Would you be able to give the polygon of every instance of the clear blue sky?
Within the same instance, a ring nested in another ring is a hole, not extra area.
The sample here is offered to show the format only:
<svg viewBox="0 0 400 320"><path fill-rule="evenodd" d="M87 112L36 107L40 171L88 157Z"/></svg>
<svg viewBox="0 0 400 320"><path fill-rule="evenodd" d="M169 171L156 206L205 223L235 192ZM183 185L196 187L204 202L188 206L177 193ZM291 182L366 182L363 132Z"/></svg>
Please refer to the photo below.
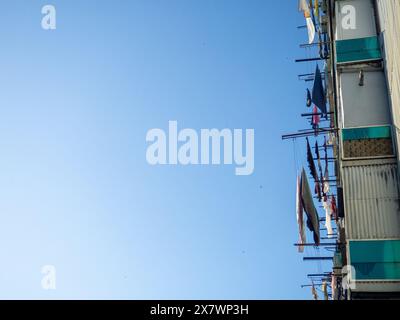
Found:
<svg viewBox="0 0 400 320"><path fill-rule="evenodd" d="M297 73L313 72L315 64L296 65L293 59L311 55L297 46L307 41L306 30L296 30L305 20L297 11L297 1L236 0L140 0L30 1L2 1L0 8L0 298L24 298L188 299L311 299L310 291L299 287L306 281L306 273L322 271L320 266L304 263L293 245L298 239L295 215L295 186L296 170L293 143L280 141L281 134L308 126L298 115L305 111L305 84L297 81ZM236 177L232 166L149 166L145 159L147 130L158 127L166 129L169 120L177 120L180 128L255 128L255 172L252 176ZM57 8L57 31L44 31L41 27L41 7L51 3ZM41 289L42 265L55 265L57 272L57 290ZM304 158L302 144L298 144L298 157Z"/></svg>

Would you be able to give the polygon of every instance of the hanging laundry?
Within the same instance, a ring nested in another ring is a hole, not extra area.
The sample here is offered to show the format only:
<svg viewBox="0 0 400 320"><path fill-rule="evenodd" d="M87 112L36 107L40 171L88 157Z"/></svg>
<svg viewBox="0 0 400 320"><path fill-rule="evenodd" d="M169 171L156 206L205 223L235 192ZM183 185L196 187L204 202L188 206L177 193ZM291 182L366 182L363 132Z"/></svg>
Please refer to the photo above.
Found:
<svg viewBox="0 0 400 320"><path fill-rule="evenodd" d="M307 107L311 107L312 103L311 93L309 89L307 89L307 98L306 103Z"/></svg>
<svg viewBox="0 0 400 320"><path fill-rule="evenodd" d="M331 288L331 298L332 300L336 300L337 299L336 294L337 296L337 279L335 275L333 274L332 273Z"/></svg>
<svg viewBox="0 0 400 320"><path fill-rule="evenodd" d="M320 174L322 174L322 168L320 155L318 141L316 141L315 144L315 152L318 166Z"/></svg>
<svg viewBox="0 0 400 320"><path fill-rule="evenodd" d="M307 176L305 171L303 167L301 177L301 195L302 205L307 216L307 226L309 230L313 232L313 238L316 245L320 245L320 236L319 217L316 208L315 208L312 196L307 177Z"/></svg>
<svg viewBox="0 0 400 320"><path fill-rule="evenodd" d="M327 169L328 165L328 156L327 143L326 136L324 136L324 143L323 148L324 146L325 159L324 157L325 161L325 166Z"/></svg>
<svg viewBox="0 0 400 320"><path fill-rule="evenodd" d="M328 165L327 167L326 165L325 170L323 181L323 193L328 194L330 190L329 180L329 176Z"/></svg>
<svg viewBox="0 0 400 320"><path fill-rule="evenodd" d="M326 201L327 194L326 193L324 190L323 186L324 185L320 186L323 182L324 181L322 173L322 167L320 154L319 149L318 141L316 141L315 146L315 152L317 160L318 168L320 177L319 178L319 188L321 189L318 193L318 198L320 202L322 199L322 198Z"/></svg>
<svg viewBox="0 0 400 320"><path fill-rule="evenodd" d="M316 130L319 128L320 118L319 112L317 107L315 105L313 108L312 122L311 120L312 127L315 131Z"/></svg>
<svg viewBox="0 0 400 320"><path fill-rule="evenodd" d="M324 191L323 184L324 178L321 172L320 174L320 179L319 179L321 187L321 199L319 199L319 201L324 200L322 201L327 201L327 195Z"/></svg>
<svg viewBox="0 0 400 320"><path fill-rule="evenodd" d="M314 190L314 192L317 197L319 202L322 200L322 192L319 181L315 181Z"/></svg>
<svg viewBox="0 0 400 320"><path fill-rule="evenodd" d="M313 88L312 91L312 102L320 109L323 114L327 114L326 101L325 97L325 93L322 81L321 73L318 65L317 63L316 69Z"/></svg>
<svg viewBox="0 0 400 320"><path fill-rule="evenodd" d="M325 60L326 59L328 58L329 51L327 41L327 35L328 34L324 33L322 38L320 32L319 34L319 52L320 58Z"/></svg>
<svg viewBox="0 0 400 320"><path fill-rule="evenodd" d="M307 159L310 172L310 175L313 177L314 181L314 192L317 196L319 200L320 202L322 198L322 196L321 189L319 179L317 170L315 165L313 156L309 142L308 138L306 138L307 144Z"/></svg>
<svg viewBox="0 0 400 320"><path fill-rule="evenodd" d="M300 253L304 252L304 246L300 245L306 243L306 236L304 223L303 212L302 200L301 193L301 177L299 174L297 177L296 204L296 213L297 221L299 229L299 242L300 246L298 246L298 250Z"/></svg>
<svg viewBox="0 0 400 320"><path fill-rule="evenodd" d="M338 218L344 218L345 216L344 203L343 198L344 200L343 187L337 187L337 212Z"/></svg>
<svg viewBox="0 0 400 320"><path fill-rule="evenodd" d="M327 145L330 145L331 146L335 144L335 133L333 132L329 132L328 134L328 138Z"/></svg>
<svg viewBox="0 0 400 320"><path fill-rule="evenodd" d="M322 284L322 291L324 295L324 300L329 300L328 290L328 286L326 281L324 280Z"/></svg>
<svg viewBox="0 0 400 320"><path fill-rule="evenodd" d="M310 145L309 140L310 139L306 138L307 146L307 158L308 164L310 171L310 173L314 180L317 181L319 180L318 175L314 161L314 160Z"/></svg>
<svg viewBox="0 0 400 320"><path fill-rule="evenodd" d="M331 209L333 217L336 220L334 221L338 221L339 216L338 215L336 201L336 199L334 195L332 195L331 200Z"/></svg>
<svg viewBox="0 0 400 320"><path fill-rule="evenodd" d="M306 22L308 33L309 44L312 44L314 41L316 32L315 27L315 25L311 16L311 12L309 3L307 3L307 0L299 0L299 11L303 11L304 16L306 20Z"/></svg>
<svg viewBox="0 0 400 320"><path fill-rule="evenodd" d="M327 33L324 33L324 40L323 38L324 44L324 51L323 56L324 54L324 59L327 59L329 54L329 49L328 42Z"/></svg>
<svg viewBox="0 0 400 320"><path fill-rule="evenodd" d="M330 203L329 205L329 201L323 201L323 206L325 210L326 215L325 216L325 226L327 230L328 237L331 238L333 237L333 231L331 219L332 209Z"/></svg>
<svg viewBox="0 0 400 320"><path fill-rule="evenodd" d="M316 32L317 32L319 27L316 18L314 9L313 0L308 0L309 4L311 18ZM319 32L318 33L319 35Z"/></svg>
<svg viewBox="0 0 400 320"><path fill-rule="evenodd" d="M333 133L331 132L328 133L328 138L326 143L328 144L326 145L332 146L334 144Z"/></svg>
<svg viewBox="0 0 400 320"><path fill-rule="evenodd" d="M324 50L324 45L322 40L320 39L319 44L319 55L321 59L325 59ZM322 37L318 37L320 38Z"/></svg>
<svg viewBox="0 0 400 320"><path fill-rule="evenodd" d="M318 300L319 298L315 287L313 283L312 285L312 289L311 290L313 297L314 300Z"/></svg>
<svg viewBox="0 0 400 320"><path fill-rule="evenodd" d="M320 17L319 8L319 0L314 0L315 3L314 8L314 14L317 21L318 23L319 21L319 15Z"/></svg>

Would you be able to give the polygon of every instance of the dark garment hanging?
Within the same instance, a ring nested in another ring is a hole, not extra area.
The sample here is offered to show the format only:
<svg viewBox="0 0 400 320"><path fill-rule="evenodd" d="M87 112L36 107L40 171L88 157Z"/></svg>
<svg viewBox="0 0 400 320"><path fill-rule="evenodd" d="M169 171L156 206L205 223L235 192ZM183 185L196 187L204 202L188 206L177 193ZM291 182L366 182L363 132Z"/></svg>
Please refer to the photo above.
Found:
<svg viewBox="0 0 400 320"><path fill-rule="evenodd" d="M307 107L311 107L312 103L311 93L309 89L307 89L307 96L306 103Z"/></svg>
<svg viewBox="0 0 400 320"><path fill-rule="evenodd" d="M322 175L322 168L320 155L318 141L316 141L315 144L315 151L318 167L320 175ZM322 181L321 179L320 181Z"/></svg>
<svg viewBox="0 0 400 320"><path fill-rule="evenodd" d="M309 142L308 138L306 138L307 146L307 159L310 172L310 174L316 182L317 181L319 180L318 175L314 161L313 156Z"/></svg>
<svg viewBox="0 0 400 320"><path fill-rule="evenodd" d="M322 81L321 73L318 65L317 63L316 69L313 88L312 91L312 102L320 109L323 114L327 114L326 102L325 93Z"/></svg>
<svg viewBox="0 0 400 320"><path fill-rule="evenodd" d="M328 40L327 33L324 33L324 58L327 59L329 54L329 49Z"/></svg>
<svg viewBox="0 0 400 320"><path fill-rule="evenodd" d="M344 204L343 199L343 187L337 187L337 200L338 202L337 207L338 217L340 218L344 218L345 216Z"/></svg>
<svg viewBox="0 0 400 320"><path fill-rule="evenodd" d="M315 165L313 156L309 142L308 138L306 138L307 144L307 159L311 176L313 177L315 185L314 186L314 192L320 202L322 200L322 196L321 187L319 181L319 176Z"/></svg>
<svg viewBox="0 0 400 320"><path fill-rule="evenodd" d="M316 208L315 208L312 196L307 177L305 170L303 168L301 176L301 196L302 204L307 216L307 226L309 230L313 232L313 238L316 245L320 245L320 238L319 217Z"/></svg>
<svg viewBox="0 0 400 320"><path fill-rule="evenodd" d="M339 220L338 211L337 213L336 199L334 195L332 195L331 202L331 207L333 218L337 221Z"/></svg>
<svg viewBox="0 0 400 320"><path fill-rule="evenodd" d="M322 199L322 195L320 183L317 181L316 180L314 189L315 195L317 196L319 203Z"/></svg>
<svg viewBox="0 0 400 320"><path fill-rule="evenodd" d="M321 59L327 59L328 57L329 51L327 41L327 35L328 34L324 33L323 39L321 42L321 36L319 36L320 42L320 55Z"/></svg>

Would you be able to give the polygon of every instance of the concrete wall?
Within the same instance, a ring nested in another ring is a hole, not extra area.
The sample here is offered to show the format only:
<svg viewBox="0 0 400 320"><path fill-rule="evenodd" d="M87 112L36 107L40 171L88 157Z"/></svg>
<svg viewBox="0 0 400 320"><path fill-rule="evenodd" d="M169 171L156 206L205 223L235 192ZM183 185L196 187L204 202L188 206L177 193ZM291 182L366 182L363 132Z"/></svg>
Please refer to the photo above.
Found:
<svg viewBox="0 0 400 320"><path fill-rule="evenodd" d="M398 160L400 157L399 149L400 135L400 17L400 0L376 0L378 19L381 35L386 76L388 85L389 95L394 126L396 140Z"/></svg>

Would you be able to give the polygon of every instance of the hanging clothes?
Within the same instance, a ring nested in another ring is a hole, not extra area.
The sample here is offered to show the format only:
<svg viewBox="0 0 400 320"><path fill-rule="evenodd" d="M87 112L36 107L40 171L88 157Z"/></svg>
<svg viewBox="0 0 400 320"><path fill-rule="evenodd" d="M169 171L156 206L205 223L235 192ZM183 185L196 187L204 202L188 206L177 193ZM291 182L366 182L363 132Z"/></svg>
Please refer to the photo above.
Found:
<svg viewBox="0 0 400 320"><path fill-rule="evenodd" d="M336 300L337 298L337 279L335 275L333 274L332 273L331 288L331 298L332 300Z"/></svg>
<svg viewBox="0 0 400 320"><path fill-rule="evenodd" d="M319 10L319 0L315 0L314 11L315 18L318 23L319 23L319 19L320 15Z"/></svg>
<svg viewBox="0 0 400 320"><path fill-rule="evenodd" d="M314 25L315 30L318 31L318 25L315 14L314 9L313 0L307 0L309 1L309 5L311 17L312 21ZM319 32L318 33L319 35Z"/></svg>
<svg viewBox="0 0 400 320"><path fill-rule="evenodd" d="M343 187L337 187L337 195L338 199L337 200L337 213L339 218L344 218L345 213L344 210L343 192Z"/></svg>
<svg viewBox="0 0 400 320"><path fill-rule="evenodd" d="M322 284L322 291L324 296L324 300L329 300L328 290L328 286L326 281L324 280Z"/></svg>
<svg viewBox="0 0 400 320"><path fill-rule="evenodd" d="M316 181L315 183L314 192L317 197L319 202L321 201L323 197L319 181Z"/></svg>
<svg viewBox="0 0 400 320"><path fill-rule="evenodd" d="M312 102L320 109L323 114L327 114L326 100L325 95L324 87L322 82L322 78L320 70L318 65L317 63L315 74L314 83L312 91Z"/></svg>
<svg viewBox="0 0 400 320"><path fill-rule="evenodd" d="M324 157L325 161L325 166L327 169L328 165L328 157L327 142L326 136L324 136L324 143L323 148L324 146L325 159Z"/></svg>
<svg viewBox="0 0 400 320"><path fill-rule="evenodd" d="M311 93L309 89L307 89L307 94L306 103L307 107L311 107L312 103Z"/></svg>
<svg viewBox="0 0 400 320"><path fill-rule="evenodd" d="M319 128L320 121L320 117L319 112L317 106L314 106L313 109L311 124L313 129L316 130Z"/></svg>
<svg viewBox="0 0 400 320"><path fill-rule="evenodd" d="M320 236L319 217L316 208L315 208L312 196L307 177L307 176L305 171L303 167L301 177L301 195L302 205L307 216L307 226L309 230L313 232L313 238L316 245L319 245L320 241Z"/></svg>
<svg viewBox="0 0 400 320"><path fill-rule="evenodd" d="M324 59L327 59L329 55L329 46L328 42L327 33L324 33L324 40L323 38L324 44L324 51L323 56L324 54Z"/></svg>
<svg viewBox="0 0 400 320"><path fill-rule="evenodd" d="M331 200L331 209L333 218L337 221L338 221L338 215L337 210L336 199L334 195L332 195Z"/></svg>
<svg viewBox="0 0 400 320"><path fill-rule="evenodd" d="M310 175L313 177L314 181L314 193L318 198L320 202L322 198L321 186L320 185L318 173L315 164L313 156L309 142L308 138L306 138L307 144L307 159L310 172Z"/></svg>
<svg viewBox="0 0 400 320"><path fill-rule="evenodd" d="M324 177L323 177L322 173L320 174L320 178L319 182L320 180L321 192L321 198L323 198L319 201L324 200L322 201L327 201L327 193L324 192L324 188L323 185L324 181Z"/></svg>
<svg viewBox="0 0 400 320"><path fill-rule="evenodd" d="M301 245L306 243L306 236L304 223L303 212L302 200L301 193L301 177L299 174L297 177L296 204L296 213L297 221L299 229L299 243L298 250L300 253L304 252L304 246Z"/></svg>
<svg viewBox="0 0 400 320"><path fill-rule="evenodd" d="M333 237L333 231L331 218L332 214L332 209L330 204L329 201L323 201L323 206L325 210L325 226L327 230L328 237L331 238Z"/></svg>
<svg viewBox="0 0 400 320"><path fill-rule="evenodd" d="M328 57L329 51L327 43L327 35L325 32L322 38L319 32L320 45L319 46L319 54L321 59L327 59Z"/></svg>
<svg viewBox="0 0 400 320"><path fill-rule="evenodd" d="M327 145L333 146L335 143L335 133L333 132L329 132L328 134L328 138Z"/></svg>
<svg viewBox="0 0 400 320"><path fill-rule="evenodd" d="M306 137L307 147L307 159L310 172L310 174L316 182L317 181L319 180L317 170L314 161L313 155L311 149L311 148L308 137L307 139Z"/></svg>
<svg viewBox="0 0 400 320"><path fill-rule="evenodd" d="M329 180L329 176L328 165L327 167L326 165L325 170L323 181L323 192L324 194L328 194L330 190Z"/></svg>
<svg viewBox="0 0 400 320"><path fill-rule="evenodd" d="M320 186L318 173L315 165L313 156L309 142L308 138L306 138L307 144L307 159L310 172L310 175L313 177L314 181L314 193L318 198L320 202L322 198L321 188Z"/></svg>
<svg viewBox="0 0 400 320"><path fill-rule="evenodd" d="M310 6L308 2L307 4L307 0L299 0L299 10L302 11L306 20L308 35L309 44L312 44L314 41L316 32L315 25L312 18L311 13Z"/></svg>
<svg viewBox="0 0 400 320"><path fill-rule="evenodd" d="M319 299L316 288L315 287L313 283L311 290L313 297L314 300L318 300Z"/></svg>
<svg viewBox="0 0 400 320"><path fill-rule="evenodd" d="M324 198L326 202L326 192L324 191L323 184L321 187L321 185L323 182L322 167L319 149L318 141L316 141L315 146L315 151L317 162L319 173L320 176L318 185L319 185L320 190L317 195L320 202Z"/></svg>
<svg viewBox="0 0 400 320"><path fill-rule="evenodd" d="M316 157L319 170L320 174L322 174L322 168L320 155L318 141L316 141L315 144L315 153Z"/></svg>

